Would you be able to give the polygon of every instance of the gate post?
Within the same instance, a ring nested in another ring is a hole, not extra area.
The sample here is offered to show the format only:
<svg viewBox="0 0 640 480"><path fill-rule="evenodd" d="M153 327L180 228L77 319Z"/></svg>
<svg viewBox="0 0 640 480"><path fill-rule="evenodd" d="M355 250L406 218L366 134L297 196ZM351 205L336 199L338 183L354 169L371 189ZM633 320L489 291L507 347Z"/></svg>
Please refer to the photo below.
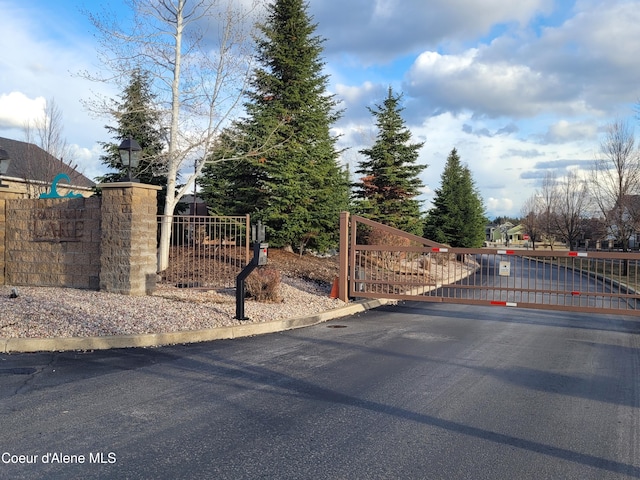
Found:
<svg viewBox="0 0 640 480"><path fill-rule="evenodd" d="M339 263L338 298L347 303L349 299L348 294L349 290L348 286L349 266L349 212L341 212L340 217L340 227L339 250Z"/></svg>
<svg viewBox="0 0 640 480"><path fill-rule="evenodd" d="M100 267L100 290L108 292L129 295L144 295L152 293L155 288L157 273L157 220L156 213L157 205L156 196L161 187L130 182L99 184L102 191L102 225Z"/></svg>

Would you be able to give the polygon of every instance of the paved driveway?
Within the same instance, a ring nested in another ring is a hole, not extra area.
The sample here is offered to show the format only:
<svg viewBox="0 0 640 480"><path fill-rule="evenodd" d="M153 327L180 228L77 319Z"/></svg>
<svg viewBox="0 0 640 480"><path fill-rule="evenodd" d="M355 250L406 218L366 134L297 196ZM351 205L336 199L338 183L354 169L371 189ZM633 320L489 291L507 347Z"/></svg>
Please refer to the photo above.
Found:
<svg viewBox="0 0 640 480"><path fill-rule="evenodd" d="M294 331L249 338L186 346L93 352L1 355L0 363L0 478L34 478L379 479L611 479L640 478L640 354L640 322L632 317L583 315L516 309L415 303L384 307L341 320Z"/></svg>

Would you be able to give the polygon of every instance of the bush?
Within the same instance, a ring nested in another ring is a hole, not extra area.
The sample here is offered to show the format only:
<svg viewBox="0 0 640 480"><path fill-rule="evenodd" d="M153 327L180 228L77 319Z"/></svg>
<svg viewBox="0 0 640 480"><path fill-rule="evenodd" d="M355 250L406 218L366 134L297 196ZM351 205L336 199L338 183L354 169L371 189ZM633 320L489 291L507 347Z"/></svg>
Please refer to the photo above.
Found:
<svg viewBox="0 0 640 480"><path fill-rule="evenodd" d="M282 298L279 295L279 289L281 281L280 272L274 268L266 267L259 267L249 275L245 281L246 291L249 297L253 298L257 301L264 302L273 302L275 303L282 302Z"/></svg>

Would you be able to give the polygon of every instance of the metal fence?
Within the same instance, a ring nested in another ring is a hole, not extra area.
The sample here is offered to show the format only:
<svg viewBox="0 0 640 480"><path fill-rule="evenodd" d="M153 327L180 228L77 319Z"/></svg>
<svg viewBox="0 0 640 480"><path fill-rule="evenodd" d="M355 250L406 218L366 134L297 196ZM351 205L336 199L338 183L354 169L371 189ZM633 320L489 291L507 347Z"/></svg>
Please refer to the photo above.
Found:
<svg viewBox="0 0 640 480"><path fill-rule="evenodd" d="M609 313L640 314L640 254L617 252L589 252L512 249L473 249L451 248L353 215L349 223L348 259L344 260L341 277L349 286L348 295L352 297L381 298L457 303Z"/></svg>
<svg viewBox="0 0 640 480"><path fill-rule="evenodd" d="M638 254L564 251L488 250L466 250L456 249L452 251L459 259L462 254L473 272L452 284L439 286L424 294L440 301L486 304L503 306L610 313L640 314L638 289L640 285L640 272L638 268Z"/></svg>
<svg viewBox="0 0 640 480"><path fill-rule="evenodd" d="M250 231L250 216L172 216L172 236L168 267L165 271L161 272L161 282L179 287L211 289L230 288L235 286L235 278L250 259L249 237ZM159 217L157 221L161 222L163 217Z"/></svg>

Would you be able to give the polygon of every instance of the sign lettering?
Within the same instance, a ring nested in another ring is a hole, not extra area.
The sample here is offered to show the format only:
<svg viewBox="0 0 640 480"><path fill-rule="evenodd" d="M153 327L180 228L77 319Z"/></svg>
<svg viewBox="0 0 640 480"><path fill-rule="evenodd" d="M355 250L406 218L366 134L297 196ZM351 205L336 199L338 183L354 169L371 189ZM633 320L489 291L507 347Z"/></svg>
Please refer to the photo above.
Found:
<svg viewBox="0 0 640 480"><path fill-rule="evenodd" d="M32 233L32 237L34 241L47 242L76 242L81 240L83 236L84 223L80 211L74 210L48 209L38 209L33 212Z"/></svg>

